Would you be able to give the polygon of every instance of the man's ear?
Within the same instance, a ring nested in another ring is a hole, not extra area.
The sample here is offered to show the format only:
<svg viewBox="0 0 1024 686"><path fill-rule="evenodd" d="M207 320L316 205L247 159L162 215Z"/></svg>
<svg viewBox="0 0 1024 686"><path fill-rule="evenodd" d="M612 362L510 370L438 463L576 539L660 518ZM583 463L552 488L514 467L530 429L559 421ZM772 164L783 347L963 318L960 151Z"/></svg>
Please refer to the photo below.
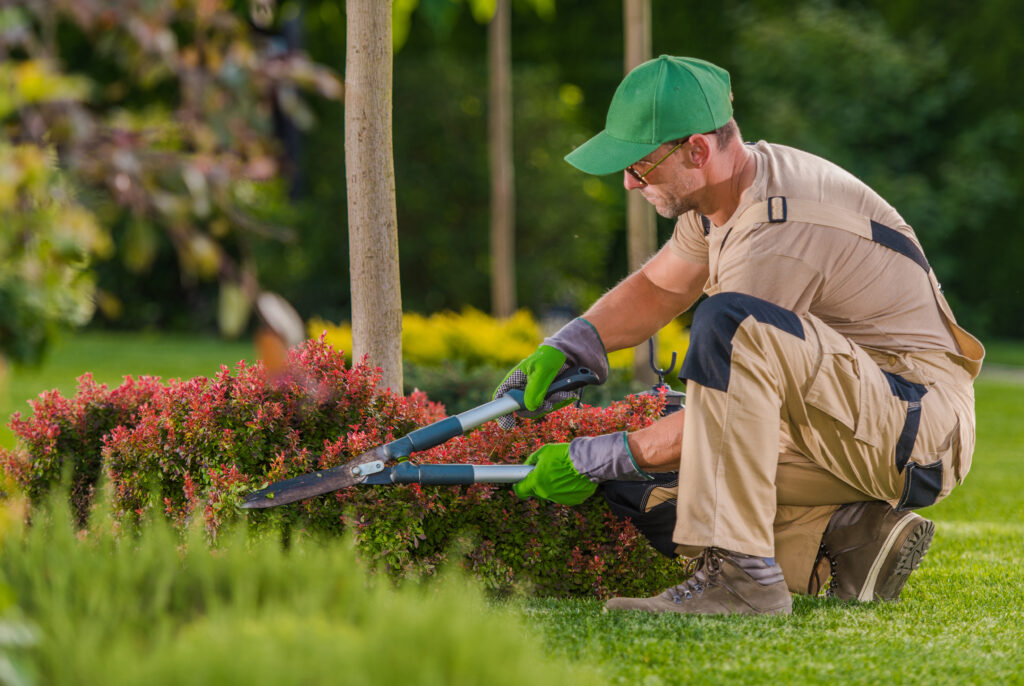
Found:
<svg viewBox="0 0 1024 686"><path fill-rule="evenodd" d="M709 160L714 142L710 137L703 134L696 134L690 137L689 145L686 149L686 154L691 165L696 168L703 168Z"/></svg>

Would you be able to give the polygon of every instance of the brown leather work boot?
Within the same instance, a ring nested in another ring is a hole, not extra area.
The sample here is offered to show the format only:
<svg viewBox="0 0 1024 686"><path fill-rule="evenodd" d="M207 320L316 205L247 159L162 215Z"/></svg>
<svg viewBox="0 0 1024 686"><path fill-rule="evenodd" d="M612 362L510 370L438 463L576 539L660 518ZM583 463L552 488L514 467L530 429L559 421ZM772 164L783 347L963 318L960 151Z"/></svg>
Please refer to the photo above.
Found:
<svg viewBox="0 0 1024 686"><path fill-rule="evenodd" d="M605 605L605 610L638 610L655 613L672 612L687 614L791 614L792 601L780 567L776 564L770 565L761 558L746 556L715 548L708 548L694 561L696 571L687 581L651 598L612 598Z"/></svg>
<svg viewBox="0 0 1024 686"><path fill-rule="evenodd" d="M934 523L910 511L898 512L881 500L843 505L832 517L822 539L822 553L830 560L832 576L826 595L843 599L896 601L910 574L917 568L930 545L935 528Z"/></svg>

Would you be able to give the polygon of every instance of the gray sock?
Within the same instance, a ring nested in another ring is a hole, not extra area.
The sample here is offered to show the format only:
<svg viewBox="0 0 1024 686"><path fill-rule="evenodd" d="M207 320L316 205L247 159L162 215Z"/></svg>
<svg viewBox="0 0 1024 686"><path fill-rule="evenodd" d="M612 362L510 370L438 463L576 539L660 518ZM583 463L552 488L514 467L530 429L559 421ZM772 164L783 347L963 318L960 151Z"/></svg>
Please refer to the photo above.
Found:
<svg viewBox="0 0 1024 686"><path fill-rule="evenodd" d="M775 561L774 557L769 558L752 556L735 553L730 553L730 558L752 578L762 585L769 585L785 581L781 568Z"/></svg>

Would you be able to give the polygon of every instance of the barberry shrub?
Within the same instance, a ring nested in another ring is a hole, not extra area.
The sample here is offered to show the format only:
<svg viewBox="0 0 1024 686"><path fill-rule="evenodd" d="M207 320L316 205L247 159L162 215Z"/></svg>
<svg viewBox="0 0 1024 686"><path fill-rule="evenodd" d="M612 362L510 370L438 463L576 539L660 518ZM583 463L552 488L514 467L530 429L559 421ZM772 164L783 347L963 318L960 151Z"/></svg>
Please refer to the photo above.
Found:
<svg viewBox="0 0 1024 686"><path fill-rule="evenodd" d="M21 488L33 504L40 504L63 478L69 479L71 505L80 525L85 523L93 497L95 485L102 472L102 448L105 437L116 426L128 423L139 407L164 390L161 381L155 377L126 378L122 385L112 390L105 385L96 383L90 373L79 378L76 394L68 400L55 390L42 392L37 399L28 401L34 413L27 419L16 411L11 418L10 427L19 439L13 451L0 450L0 466Z"/></svg>
<svg viewBox="0 0 1024 686"><path fill-rule="evenodd" d="M53 488L66 468L72 468L72 502L83 520L101 472L108 478L114 518L130 524L149 514L162 513L180 529L200 519L211 543L229 526L244 522L254 535L334 537L352 531L364 556L396 577L431 574L455 554L489 588L502 593L519 587L545 596L643 594L671 584L678 576L679 566L657 554L628 522L618 522L598 495L576 508L516 498L508 486L481 484L469 486L358 486L298 503L265 510L243 511L237 507L247 492L273 482L341 464L364 451L443 417L444 408L417 391L404 398L378 389L379 370L362 363L346 367L344 357L321 338L291 350L287 374L271 378L260 364L225 367L214 377L161 383L156 378L130 379L113 391L83 376L77 394L70 401L51 391L34 404L35 416L11 421L20 443L14 451L0 453L0 465L35 502ZM492 423L411 458L421 463L517 464L542 444L621 430L634 430L650 423L662 408L659 397L631 396L606 408L566 408L540 421L527 421L507 432Z"/></svg>

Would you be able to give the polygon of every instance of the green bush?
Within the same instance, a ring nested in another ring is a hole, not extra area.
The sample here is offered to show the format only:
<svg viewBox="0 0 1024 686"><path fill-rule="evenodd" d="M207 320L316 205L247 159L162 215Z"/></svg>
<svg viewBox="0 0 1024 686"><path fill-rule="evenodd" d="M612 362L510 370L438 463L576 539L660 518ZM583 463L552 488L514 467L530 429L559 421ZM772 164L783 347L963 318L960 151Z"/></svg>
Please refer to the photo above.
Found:
<svg viewBox="0 0 1024 686"><path fill-rule="evenodd" d="M404 381L406 388L424 391L431 399L444 405L449 413L456 414L481 404L490 400L495 388L508 370L495 366L478 366L472 367L459 360L451 360L438 365L424 365L407 362L403 364Z"/></svg>
<svg viewBox="0 0 1024 686"><path fill-rule="evenodd" d="M36 644L9 647L28 680L56 686L262 683L267 684L456 684L593 683L594 674L547 658L511 611L487 607L477 587L452 568L426 587L409 582L396 587L358 565L350 542L336 541L326 544L297 538L286 551L276 539L247 540L243 531L226 533L216 551L207 550L202 532L191 528L184 539L160 520L147 522L136 536L117 535L107 519L87 533L78 531L66 509L37 510L32 527L25 534L5 537L0 544L0 588L6 588L6 613L22 616L35 626Z"/></svg>

